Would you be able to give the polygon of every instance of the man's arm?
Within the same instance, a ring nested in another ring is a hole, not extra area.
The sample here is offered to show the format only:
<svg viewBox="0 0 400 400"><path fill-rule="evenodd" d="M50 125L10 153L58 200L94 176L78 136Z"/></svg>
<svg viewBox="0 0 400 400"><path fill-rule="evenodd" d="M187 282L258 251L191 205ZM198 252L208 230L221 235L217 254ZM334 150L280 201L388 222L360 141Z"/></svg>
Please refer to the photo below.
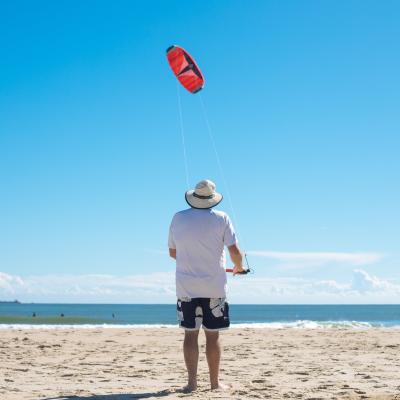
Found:
<svg viewBox="0 0 400 400"><path fill-rule="evenodd" d="M170 248L169 249L169 253L170 257L176 260L176 249Z"/></svg>
<svg viewBox="0 0 400 400"><path fill-rule="evenodd" d="M233 275L241 272L244 271L242 264L243 260L242 254L237 244L233 244L235 245L228 246L230 257L234 265L233 271Z"/></svg>

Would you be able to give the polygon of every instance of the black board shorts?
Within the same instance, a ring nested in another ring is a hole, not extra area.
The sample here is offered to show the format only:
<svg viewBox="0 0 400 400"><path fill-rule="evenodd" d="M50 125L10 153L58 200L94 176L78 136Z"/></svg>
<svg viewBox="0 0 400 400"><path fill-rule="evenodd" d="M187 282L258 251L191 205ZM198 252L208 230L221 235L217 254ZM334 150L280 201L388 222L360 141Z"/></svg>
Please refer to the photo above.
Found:
<svg viewBox="0 0 400 400"><path fill-rule="evenodd" d="M229 315L229 305L225 298L178 298L177 303L177 315L180 327L184 328L186 330L199 330L202 325L204 330L217 331L228 328L230 324Z"/></svg>

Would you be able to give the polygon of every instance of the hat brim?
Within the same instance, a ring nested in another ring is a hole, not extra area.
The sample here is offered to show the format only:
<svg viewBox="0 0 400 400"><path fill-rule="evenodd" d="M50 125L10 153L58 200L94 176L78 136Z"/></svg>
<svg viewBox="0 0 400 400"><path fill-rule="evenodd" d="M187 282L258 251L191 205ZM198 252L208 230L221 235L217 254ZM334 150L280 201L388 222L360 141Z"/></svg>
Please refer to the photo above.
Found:
<svg viewBox="0 0 400 400"><path fill-rule="evenodd" d="M203 199L194 196L194 190L190 190L185 193L185 198L187 203L192 207L198 209L206 209L211 208L217 205L222 201L223 197L223 195L219 193L215 192L212 198L208 199Z"/></svg>

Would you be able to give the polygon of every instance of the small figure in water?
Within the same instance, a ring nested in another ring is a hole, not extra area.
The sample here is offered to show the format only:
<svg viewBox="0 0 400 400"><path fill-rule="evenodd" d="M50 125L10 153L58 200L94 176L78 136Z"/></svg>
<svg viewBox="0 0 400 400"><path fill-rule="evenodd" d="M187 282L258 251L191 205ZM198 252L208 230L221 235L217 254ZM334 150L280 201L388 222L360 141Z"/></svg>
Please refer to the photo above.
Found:
<svg viewBox="0 0 400 400"><path fill-rule="evenodd" d="M115 318L115 314L113 312L112 314L112 318Z"/></svg>
<svg viewBox="0 0 400 400"><path fill-rule="evenodd" d="M33 311L32 317L36 317L36 313L34 312Z"/></svg>
<svg viewBox="0 0 400 400"><path fill-rule="evenodd" d="M61 312L60 317L64 317L64 314L62 313Z"/></svg>

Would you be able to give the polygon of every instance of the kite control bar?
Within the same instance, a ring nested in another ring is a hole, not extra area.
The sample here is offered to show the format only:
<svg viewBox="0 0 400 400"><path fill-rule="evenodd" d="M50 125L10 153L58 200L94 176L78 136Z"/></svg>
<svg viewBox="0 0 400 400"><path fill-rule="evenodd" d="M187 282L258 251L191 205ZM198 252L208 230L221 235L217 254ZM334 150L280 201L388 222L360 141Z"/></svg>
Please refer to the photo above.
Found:
<svg viewBox="0 0 400 400"><path fill-rule="evenodd" d="M239 274L240 274L244 275L249 273L250 271L250 269L244 269L243 271L239 272L236 273ZM233 268L229 268L225 270L227 271L225 272L229 272L231 273L233 272Z"/></svg>
<svg viewBox="0 0 400 400"><path fill-rule="evenodd" d="M246 253L244 254L246 265L247 268L240 272L237 272L237 274L245 275L251 272L252 272L252 270L249 265L248 262ZM233 272L233 268L227 268L226 271L227 272L231 273Z"/></svg>

